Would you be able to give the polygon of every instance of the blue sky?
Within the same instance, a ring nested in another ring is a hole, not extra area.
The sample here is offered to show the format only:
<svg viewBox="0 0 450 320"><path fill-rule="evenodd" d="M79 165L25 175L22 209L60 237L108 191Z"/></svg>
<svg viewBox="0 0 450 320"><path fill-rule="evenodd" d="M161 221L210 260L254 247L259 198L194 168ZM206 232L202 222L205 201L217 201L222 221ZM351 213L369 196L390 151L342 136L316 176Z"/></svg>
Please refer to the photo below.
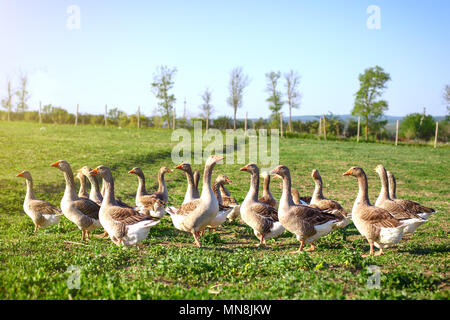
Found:
<svg viewBox="0 0 450 320"><path fill-rule="evenodd" d="M358 75L366 68L378 65L390 73L392 79L384 96L389 102L388 115L403 115L413 112L422 112L424 107L433 115L444 115L446 110L442 100L442 92L445 85L450 83L450 1L350 1L250 1L117 1L51 0L44 1L0 0L0 97L5 95L8 75L18 85L17 76L20 71L28 73L30 81L30 109L37 109L39 101L61 106L73 112L78 102L81 112L102 113L105 104L133 114L139 105L145 114L150 115L157 104L150 88L154 71L159 64L178 68L174 88L178 116L183 113L183 101L186 96L189 115L198 115L202 91L208 86L213 92L214 116L233 114L226 102L229 73L234 66L241 66L252 80L244 97L244 107L238 111L238 117L243 117L247 110L250 118L270 115L267 102L265 73L274 70L285 72L291 69L297 70L302 77L300 88L303 97L300 109L294 110L293 115L306 115L332 112L336 114L350 113L358 86ZM369 5L377 5L381 11L381 29L369 30L365 24L370 15L366 11ZM65 25L69 15L66 11L70 5L79 5L81 22L79 30L71 30ZM287 113L287 105L282 110Z"/></svg>

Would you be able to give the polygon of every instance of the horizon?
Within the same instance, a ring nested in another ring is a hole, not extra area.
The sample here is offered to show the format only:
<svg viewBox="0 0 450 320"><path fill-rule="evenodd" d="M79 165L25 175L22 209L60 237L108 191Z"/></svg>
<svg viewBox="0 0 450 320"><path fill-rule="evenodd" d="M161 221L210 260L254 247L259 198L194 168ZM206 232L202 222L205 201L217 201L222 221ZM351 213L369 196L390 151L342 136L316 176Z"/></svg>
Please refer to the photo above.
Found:
<svg viewBox="0 0 450 320"><path fill-rule="evenodd" d="M264 1L240 3L236 1L210 3L205 1L163 3L151 1L147 3L111 3L104 1L89 2L84 0L30 2L19 0L0 4L0 36L8 49L0 52L0 98L5 97L6 78L11 76L15 90L18 84L17 75L22 71L29 76L29 111L37 110L39 102L61 107L74 114L76 103L80 105L80 113L103 114L104 105L132 114L141 106L141 114L151 116L156 106L156 100L150 89L156 67L162 64L177 68L173 93L177 99L175 106L178 118L183 114L185 97L189 117L199 116L200 95L207 85L212 91L213 119L222 116L232 117L233 109L227 105L229 70L240 65L251 81L244 95L243 107L237 111L237 118L243 119L247 111L249 119L269 118L270 114L265 89L265 73L279 70L283 73L293 69L301 75L300 90L302 97L300 109L293 109L292 116L311 116L332 113L336 115L351 114L355 94L359 87L358 76L367 68L379 65L392 76L382 97L390 104L385 116L402 117L410 113L422 113L425 107L429 115L440 117L447 113L442 97L444 86L450 83L449 42L445 41L450 25L450 1L434 1L432 5L424 1L409 2L367 1L276 2ZM371 4L380 8L380 29L368 29L367 20L372 16L366 10ZM80 7L80 29L70 29L66 24L71 15L67 10L71 4ZM289 113L285 104L282 109L284 119ZM278 89L284 89L282 80Z"/></svg>

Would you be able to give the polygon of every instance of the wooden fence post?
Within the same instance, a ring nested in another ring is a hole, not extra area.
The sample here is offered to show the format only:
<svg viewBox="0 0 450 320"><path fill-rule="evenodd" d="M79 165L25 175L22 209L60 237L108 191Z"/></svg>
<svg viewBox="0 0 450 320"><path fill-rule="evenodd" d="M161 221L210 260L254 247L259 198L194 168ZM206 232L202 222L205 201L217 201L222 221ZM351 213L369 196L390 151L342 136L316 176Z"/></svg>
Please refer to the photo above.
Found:
<svg viewBox="0 0 450 320"><path fill-rule="evenodd" d="M172 125L172 129L175 130L176 120L176 110L177 109L173 108L173 114Z"/></svg>
<svg viewBox="0 0 450 320"><path fill-rule="evenodd" d="M105 105L104 118L104 125L107 126L107 105Z"/></svg>
<svg viewBox="0 0 450 320"><path fill-rule="evenodd" d="M319 120L318 135L318 136L319 141L321 136L322 130L322 118L321 116Z"/></svg>
<svg viewBox="0 0 450 320"><path fill-rule="evenodd" d="M138 106L137 119L137 127L139 130L140 126L140 106Z"/></svg>
<svg viewBox="0 0 450 320"><path fill-rule="evenodd" d="M283 139L283 114L281 111L280 116L280 122L281 136Z"/></svg>
<svg viewBox="0 0 450 320"><path fill-rule="evenodd" d="M246 112L245 115L245 125L244 136L247 136L247 122L248 112Z"/></svg>
<svg viewBox="0 0 450 320"><path fill-rule="evenodd" d="M438 123L440 122L436 122L436 129L435 133L434 148L438 147L437 146L437 142L438 132Z"/></svg>
<svg viewBox="0 0 450 320"><path fill-rule="evenodd" d="M75 126L77 126L78 122L78 116L79 108L79 104L77 104L76 109L75 122Z"/></svg>
<svg viewBox="0 0 450 320"><path fill-rule="evenodd" d="M399 120L397 120L396 125L396 131L395 142L395 146L399 145L398 144L398 140L399 124Z"/></svg>
<svg viewBox="0 0 450 320"><path fill-rule="evenodd" d="M359 142L360 136L360 116L358 116L358 120L357 133L357 142Z"/></svg>
<svg viewBox="0 0 450 320"><path fill-rule="evenodd" d="M325 142L327 140L326 125L326 119L324 114L323 117L323 126L324 134L324 138Z"/></svg>

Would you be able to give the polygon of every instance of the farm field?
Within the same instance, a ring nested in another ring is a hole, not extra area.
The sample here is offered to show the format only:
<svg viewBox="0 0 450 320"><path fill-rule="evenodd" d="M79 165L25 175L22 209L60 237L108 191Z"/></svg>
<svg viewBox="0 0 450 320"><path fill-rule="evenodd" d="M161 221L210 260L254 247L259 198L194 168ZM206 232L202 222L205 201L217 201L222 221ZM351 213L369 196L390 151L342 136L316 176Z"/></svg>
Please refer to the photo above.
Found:
<svg viewBox="0 0 450 320"><path fill-rule="evenodd" d="M63 216L59 225L44 229L35 234L33 223L25 214L22 207L26 190L25 181L14 176L20 171L29 170L33 176L36 196L59 206L65 184L62 172L49 166L52 162L63 159L68 161L74 170L86 165L93 168L102 164L111 168L115 179L116 196L133 205L137 184L136 176L126 173L133 167L141 167L147 177L147 187L153 192L157 187L156 171L162 166L174 167L170 152L177 142L170 142L171 131L166 130L119 128L0 122L0 295L0 299L450 299L449 241L450 147L445 146L435 149L428 146L395 146L386 144L290 139L280 139L280 163L290 168L294 186L304 195L311 195L315 187L310 172L315 168L319 170L324 182L324 195L339 202L350 212L358 190L356 178L341 175L353 165L361 166L368 176L370 200L374 203L380 189L379 177L373 170L379 162L396 175L398 197L417 201L439 211L411 236L407 236L398 247L387 249L385 256L362 258L369 250L368 244L351 223L345 230L338 230L319 240L317 249L314 253L288 254L300 245L289 231L274 239L270 239L266 248L256 247L258 241L250 228L238 221L223 224L215 233L206 233L201 240L203 248L194 248L192 235L175 230L167 214L160 224L151 229L144 248L119 249L108 239L92 238L90 242L81 243L81 231ZM244 164L228 165L222 164L215 167L213 174L224 173L234 182L228 188L240 203L248 192L250 175L238 170ZM178 206L182 202L186 188L186 178L181 171L176 170L165 177L169 193L169 204ZM67 282L71 265L81 269L80 289L68 289ZM380 288L369 288L366 283L372 275L367 268L374 265L381 269ZM271 190L278 200L281 192L279 183L272 179ZM195 169L203 170L202 165L193 165Z"/></svg>

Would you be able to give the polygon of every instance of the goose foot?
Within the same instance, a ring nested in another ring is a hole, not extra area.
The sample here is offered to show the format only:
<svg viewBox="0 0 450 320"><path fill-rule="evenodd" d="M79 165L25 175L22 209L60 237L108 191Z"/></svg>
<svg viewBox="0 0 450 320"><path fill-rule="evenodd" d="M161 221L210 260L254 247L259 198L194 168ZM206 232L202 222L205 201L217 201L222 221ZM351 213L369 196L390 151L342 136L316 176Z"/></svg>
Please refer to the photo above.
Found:
<svg viewBox="0 0 450 320"><path fill-rule="evenodd" d="M299 249L294 251L289 252L290 254L294 254L299 253L303 250L304 243L304 240L301 240L301 243Z"/></svg>
<svg viewBox="0 0 450 320"><path fill-rule="evenodd" d="M195 240L194 243L196 247L201 247L201 245L199 241L199 236L200 232L195 232L194 234L193 232L194 240Z"/></svg>
<svg viewBox="0 0 450 320"><path fill-rule="evenodd" d="M97 238L100 238L101 239L105 238L109 236L107 232L106 231L101 234L95 235L93 235Z"/></svg>
<svg viewBox="0 0 450 320"><path fill-rule="evenodd" d="M310 252L315 251L316 247L314 244L311 244L310 248L306 249L305 250L305 251Z"/></svg>

